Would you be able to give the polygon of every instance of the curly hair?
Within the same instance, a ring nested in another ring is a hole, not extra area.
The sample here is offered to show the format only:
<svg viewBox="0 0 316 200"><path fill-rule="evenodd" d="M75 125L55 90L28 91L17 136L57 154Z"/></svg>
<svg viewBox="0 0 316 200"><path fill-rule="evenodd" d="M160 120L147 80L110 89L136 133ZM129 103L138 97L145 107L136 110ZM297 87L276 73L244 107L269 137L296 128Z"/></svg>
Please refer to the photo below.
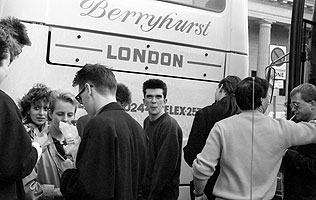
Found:
<svg viewBox="0 0 316 200"><path fill-rule="evenodd" d="M37 83L29 90L27 94L25 94L19 102L19 105L22 116L24 121L26 121L30 120L30 117L28 113L32 105L41 105L41 102L48 103L49 103L49 101L51 90L45 85L41 83Z"/></svg>

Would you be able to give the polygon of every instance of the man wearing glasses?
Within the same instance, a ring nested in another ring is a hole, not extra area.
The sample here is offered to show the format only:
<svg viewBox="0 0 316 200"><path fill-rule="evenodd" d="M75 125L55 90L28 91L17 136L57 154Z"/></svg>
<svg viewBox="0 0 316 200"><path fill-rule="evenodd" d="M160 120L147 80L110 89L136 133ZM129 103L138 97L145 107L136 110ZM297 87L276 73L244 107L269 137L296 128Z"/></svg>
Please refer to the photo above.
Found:
<svg viewBox="0 0 316 200"><path fill-rule="evenodd" d="M90 118L84 130L83 137L79 147L76 164L77 169L70 169L65 171L62 176L61 185L61 191L65 199L82 200L111 199L124 200L122 199L136 200L145 180L145 175L147 164L147 139L144 131L138 122L137 122L117 103L116 96L117 84L116 79L112 71L105 66L98 64L92 65L87 63L82 69L78 71L73 81L73 86L79 85L79 93L76 97L79 103L83 104Z"/></svg>
<svg viewBox="0 0 316 200"><path fill-rule="evenodd" d="M303 200L316 199L316 144L307 144L309 145L304 145L292 147L288 150L283 159L284 173L284 200ZM313 84L305 83L296 87L292 90L290 94L291 102L290 106L295 116L294 120L298 122L302 121L307 122L311 121L316 119L316 88Z"/></svg>

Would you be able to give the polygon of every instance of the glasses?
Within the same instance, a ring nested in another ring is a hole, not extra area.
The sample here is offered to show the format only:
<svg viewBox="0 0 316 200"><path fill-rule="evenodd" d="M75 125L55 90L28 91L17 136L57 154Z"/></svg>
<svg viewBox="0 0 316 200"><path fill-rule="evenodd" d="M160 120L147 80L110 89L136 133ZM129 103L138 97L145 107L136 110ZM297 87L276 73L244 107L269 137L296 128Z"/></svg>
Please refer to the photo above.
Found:
<svg viewBox="0 0 316 200"><path fill-rule="evenodd" d="M78 94L78 95L75 96L75 98L79 103L80 104L82 105L83 104L82 100L81 95L85 90L85 86ZM94 87L92 86L94 85L90 85L89 83L90 88Z"/></svg>
<svg viewBox="0 0 316 200"><path fill-rule="evenodd" d="M300 106L304 103L309 103L313 101L314 100L309 100L311 101L305 101L301 103L299 102L291 102L290 105L291 109L295 109L296 110L302 107Z"/></svg>
<svg viewBox="0 0 316 200"><path fill-rule="evenodd" d="M290 105L291 109L293 109L298 110L296 109L300 108L300 103L295 102L291 102Z"/></svg>
<svg viewBox="0 0 316 200"><path fill-rule="evenodd" d="M75 96L75 99L80 103L78 104L82 104L82 100L81 95L85 90L85 86L78 94L78 95Z"/></svg>

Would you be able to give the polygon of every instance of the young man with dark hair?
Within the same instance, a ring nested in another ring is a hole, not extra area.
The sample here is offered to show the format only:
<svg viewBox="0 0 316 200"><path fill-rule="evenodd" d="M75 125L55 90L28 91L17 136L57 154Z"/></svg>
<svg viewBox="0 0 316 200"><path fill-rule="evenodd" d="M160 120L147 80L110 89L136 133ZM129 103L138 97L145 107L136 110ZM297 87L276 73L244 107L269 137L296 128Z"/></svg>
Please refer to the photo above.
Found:
<svg viewBox="0 0 316 200"><path fill-rule="evenodd" d="M73 86L79 86L79 93L76 97L79 103L83 103L86 110L91 118L85 128L82 140L79 147L76 164L76 169L69 169L64 172L61 182L61 192L66 199L81 200L94 200L105 199L128 200L136 200L144 185L147 162L147 140L146 135L140 124L133 119L117 102L116 97L117 82L113 72L105 66L98 64L92 65L87 63L82 69L78 71L73 81Z"/></svg>
<svg viewBox="0 0 316 200"><path fill-rule="evenodd" d="M144 103L147 107L149 115L144 121L144 128L149 139L149 149L148 170L146 178L146 186L143 194L144 194L145 199L152 200L168 199L169 200L177 200L179 193L179 181L181 162L182 136L182 131L176 120L164 112L164 107L167 101L166 97L167 95L167 85L162 80L156 79L149 79L143 83Z"/></svg>
<svg viewBox="0 0 316 200"><path fill-rule="evenodd" d="M126 85L122 83L118 83L117 85L116 98L118 103L124 108L129 104L131 103L131 93L129 89ZM90 117L88 114L87 114L78 118L76 125L80 137L83 138L83 134L85 126L86 126L89 121Z"/></svg>
<svg viewBox="0 0 316 200"><path fill-rule="evenodd" d="M214 188L213 193L218 199L234 199L247 200L272 199L276 191L277 175L281 164L282 158L289 147L311 143L316 143L316 130L315 123L297 123L283 119L274 119L264 114L269 104L268 83L266 80L256 77L248 77L240 82L237 86L236 93L236 101L241 110L241 113L222 120L216 123L212 129L207 139L205 147L193 162L193 171L196 199L206 199L203 190L208 179L213 173L217 164L220 163L220 173Z"/></svg>

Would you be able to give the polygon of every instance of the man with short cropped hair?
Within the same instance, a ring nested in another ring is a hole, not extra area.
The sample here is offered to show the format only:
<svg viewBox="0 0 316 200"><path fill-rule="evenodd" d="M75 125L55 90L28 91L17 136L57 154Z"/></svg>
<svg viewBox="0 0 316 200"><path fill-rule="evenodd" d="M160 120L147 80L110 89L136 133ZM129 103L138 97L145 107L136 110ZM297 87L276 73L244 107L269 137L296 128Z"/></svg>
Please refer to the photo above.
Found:
<svg viewBox="0 0 316 200"><path fill-rule="evenodd" d="M112 70L103 65L97 64L86 64L82 69L78 71L73 81L73 86L79 86L79 92L76 98L78 102L83 104L87 112L91 118L84 129L83 137L79 147L76 164L76 169L67 169L62 176L61 185L61 191L64 197L68 200L98 200L102 199L129 200L136 200L141 192L143 188L147 166L147 140L146 135L140 124L133 119L118 103L116 99L117 82Z"/></svg>
<svg viewBox="0 0 316 200"><path fill-rule="evenodd" d="M179 195L179 180L181 164L182 138L182 131L176 120L164 112L164 107L167 101L166 97L167 95L167 86L161 79L149 79L143 83L143 87L144 103L148 110L149 116L144 121L144 128L149 139L149 149L148 170L146 178L146 186L143 194L146 200L177 200Z"/></svg>

